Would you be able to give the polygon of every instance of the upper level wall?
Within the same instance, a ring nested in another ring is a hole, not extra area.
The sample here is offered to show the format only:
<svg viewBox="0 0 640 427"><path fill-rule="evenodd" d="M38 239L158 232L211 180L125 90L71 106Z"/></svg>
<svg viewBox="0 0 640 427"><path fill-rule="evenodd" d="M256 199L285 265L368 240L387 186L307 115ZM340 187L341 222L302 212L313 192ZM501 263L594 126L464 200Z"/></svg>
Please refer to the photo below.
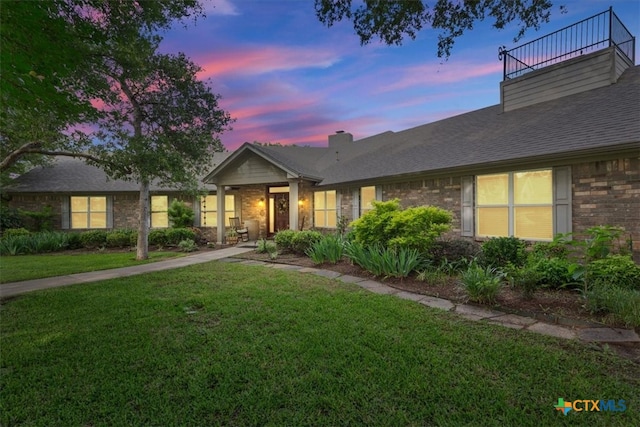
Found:
<svg viewBox="0 0 640 427"><path fill-rule="evenodd" d="M606 86L615 83L624 70L633 65L625 58L617 53L615 47L611 47L531 72L519 77L501 82L501 102L504 112L531 105Z"/></svg>

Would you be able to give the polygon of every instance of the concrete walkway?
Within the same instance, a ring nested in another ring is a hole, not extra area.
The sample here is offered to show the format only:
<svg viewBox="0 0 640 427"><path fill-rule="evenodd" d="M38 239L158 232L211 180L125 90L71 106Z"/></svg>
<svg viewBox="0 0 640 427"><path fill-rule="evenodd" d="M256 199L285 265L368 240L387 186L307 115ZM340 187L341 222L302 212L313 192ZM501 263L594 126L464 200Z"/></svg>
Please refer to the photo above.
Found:
<svg viewBox="0 0 640 427"><path fill-rule="evenodd" d="M403 291L373 280L342 274L334 271L290 265L232 258L240 254L254 250L253 244L228 248L152 263L129 267L12 283L0 284L0 298L10 297L33 291L76 284L85 283L177 268L216 260L263 267L296 271L301 273L312 274L353 284L374 293L392 295L431 307L455 313L468 320L481 321L514 329L524 330L565 339L577 339L588 342L627 344L640 345L640 338L634 330L605 327L571 327L540 321L534 318L513 314L473 305L455 303L445 299Z"/></svg>

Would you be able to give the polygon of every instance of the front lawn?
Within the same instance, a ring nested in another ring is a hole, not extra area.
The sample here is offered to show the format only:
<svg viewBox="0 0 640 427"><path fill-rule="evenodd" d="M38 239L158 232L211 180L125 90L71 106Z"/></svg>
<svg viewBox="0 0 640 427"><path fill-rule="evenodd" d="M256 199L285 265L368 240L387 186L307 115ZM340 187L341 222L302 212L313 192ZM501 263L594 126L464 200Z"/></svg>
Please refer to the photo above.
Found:
<svg viewBox="0 0 640 427"><path fill-rule="evenodd" d="M484 426L597 425L640 425L640 366L585 345L471 321L392 296L377 295L343 283L308 274L218 262L213 262L181 269L30 293L4 302L1 308L0 425L316 425L480 425ZM566 416L553 408L559 400L626 400L626 412L571 412Z"/></svg>
<svg viewBox="0 0 640 427"><path fill-rule="evenodd" d="M154 262L173 257L186 255L179 252L149 252L149 260L135 261L135 252L84 253L76 254L54 254L32 255L4 256L0 257L0 283L7 283L80 273L101 270L138 265L143 263Z"/></svg>

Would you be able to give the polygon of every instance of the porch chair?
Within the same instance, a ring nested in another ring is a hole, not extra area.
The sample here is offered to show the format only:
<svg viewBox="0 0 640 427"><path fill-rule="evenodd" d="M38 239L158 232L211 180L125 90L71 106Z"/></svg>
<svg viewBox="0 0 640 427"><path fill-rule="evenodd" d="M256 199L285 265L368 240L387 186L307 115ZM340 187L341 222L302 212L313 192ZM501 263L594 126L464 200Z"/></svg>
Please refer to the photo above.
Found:
<svg viewBox="0 0 640 427"><path fill-rule="evenodd" d="M242 227L241 224L239 217L230 217L229 219L231 228L236 231L236 232L238 236L243 242L247 242L249 240L248 235L248 230L246 227Z"/></svg>

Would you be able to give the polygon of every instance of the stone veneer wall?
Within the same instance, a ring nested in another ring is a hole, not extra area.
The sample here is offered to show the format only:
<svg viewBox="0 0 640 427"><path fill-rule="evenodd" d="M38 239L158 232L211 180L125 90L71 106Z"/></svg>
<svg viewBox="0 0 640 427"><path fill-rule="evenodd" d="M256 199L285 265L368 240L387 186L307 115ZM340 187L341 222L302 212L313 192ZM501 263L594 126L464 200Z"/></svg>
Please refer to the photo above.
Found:
<svg viewBox="0 0 640 427"><path fill-rule="evenodd" d="M626 231L625 238L631 237L633 244L634 259L640 262L640 157L618 159L577 164L572 166L572 183L573 197L572 201L573 219L573 231L579 237L582 232L591 227L601 225L607 225L624 227Z"/></svg>

